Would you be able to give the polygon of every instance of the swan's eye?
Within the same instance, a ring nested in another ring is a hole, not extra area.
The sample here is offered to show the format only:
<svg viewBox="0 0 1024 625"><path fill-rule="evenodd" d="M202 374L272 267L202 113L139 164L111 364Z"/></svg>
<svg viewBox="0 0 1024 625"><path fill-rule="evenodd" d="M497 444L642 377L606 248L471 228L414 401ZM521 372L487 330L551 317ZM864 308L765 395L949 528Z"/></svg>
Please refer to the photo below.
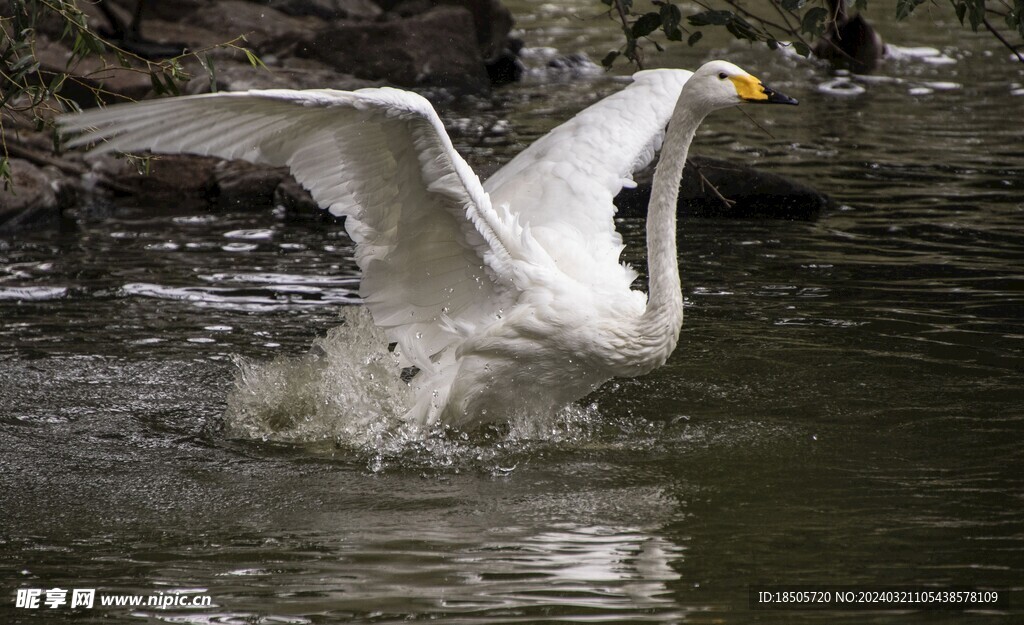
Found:
<svg viewBox="0 0 1024 625"><path fill-rule="evenodd" d="M720 72L718 75L718 76L720 80L724 80L727 79L728 75L724 72Z"/></svg>

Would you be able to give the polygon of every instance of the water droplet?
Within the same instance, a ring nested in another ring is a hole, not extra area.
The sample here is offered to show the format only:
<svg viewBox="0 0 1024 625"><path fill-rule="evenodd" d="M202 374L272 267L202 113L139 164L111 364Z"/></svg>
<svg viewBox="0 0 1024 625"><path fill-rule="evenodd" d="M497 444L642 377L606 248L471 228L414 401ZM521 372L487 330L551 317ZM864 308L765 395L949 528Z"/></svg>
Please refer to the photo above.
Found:
<svg viewBox="0 0 1024 625"><path fill-rule="evenodd" d="M416 332L415 337L417 339L422 339L423 337L423 333L421 332Z"/></svg>

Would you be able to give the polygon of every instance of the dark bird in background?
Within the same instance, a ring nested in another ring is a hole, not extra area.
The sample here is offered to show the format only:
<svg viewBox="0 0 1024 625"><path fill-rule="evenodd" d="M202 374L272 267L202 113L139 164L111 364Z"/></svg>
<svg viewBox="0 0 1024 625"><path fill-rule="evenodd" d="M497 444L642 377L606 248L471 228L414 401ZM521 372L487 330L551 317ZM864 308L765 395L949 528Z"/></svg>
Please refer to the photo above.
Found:
<svg viewBox="0 0 1024 625"><path fill-rule="evenodd" d="M830 0L830 18L825 34L814 46L814 54L819 58L829 61L834 67L848 69L855 73L870 73L876 69L879 62L885 54L886 48L881 38L868 21L859 14L849 15L847 11L846 0Z"/></svg>

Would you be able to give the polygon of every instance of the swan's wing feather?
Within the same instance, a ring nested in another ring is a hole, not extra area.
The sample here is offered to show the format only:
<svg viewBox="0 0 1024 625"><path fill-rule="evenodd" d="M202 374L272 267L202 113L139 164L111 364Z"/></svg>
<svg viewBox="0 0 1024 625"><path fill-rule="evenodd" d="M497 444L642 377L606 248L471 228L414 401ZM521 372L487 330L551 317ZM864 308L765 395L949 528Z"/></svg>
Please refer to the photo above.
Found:
<svg viewBox="0 0 1024 625"><path fill-rule="evenodd" d="M149 101L66 116L59 120L63 131L81 133L68 143L71 147L99 141L96 152L149 150L162 153L191 153L289 167L298 182L308 189L321 207L346 218L346 227L356 245L356 259L363 272L361 294L378 324L384 327L410 363L430 370L432 357L456 340L451 328L481 322L514 287L510 278L512 256L530 253L521 246L521 231L504 211L496 212L477 177L453 147L434 109L424 98L409 92L386 88L344 92L328 90L268 90L214 94Z"/></svg>
<svg viewBox="0 0 1024 625"><path fill-rule="evenodd" d="M514 207L518 218L549 253L562 271L586 283L607 283L619 278L627 289L636 275L618 263L623 241L615 229L613 199L624 186L632 186L632 173L648 165L661 145L666 127L683 85L692 73L685 70L662 69L638 72L627 88L596 103L539 139L487 180L484 186L495 205L509 204Z"/></svg>

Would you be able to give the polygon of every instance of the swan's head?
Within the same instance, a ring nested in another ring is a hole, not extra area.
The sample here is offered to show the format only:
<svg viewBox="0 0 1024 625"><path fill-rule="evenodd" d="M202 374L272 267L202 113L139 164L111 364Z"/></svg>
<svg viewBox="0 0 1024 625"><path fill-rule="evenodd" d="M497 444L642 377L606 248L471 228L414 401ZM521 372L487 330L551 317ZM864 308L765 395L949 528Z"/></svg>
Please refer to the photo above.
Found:
<svg viewBox="0 0 1024 625"><path fill-rule="evenodd" d="M694 72L687 82L688 87L697 89L713 108L723 108L745 103L798 104L797 100L766 87L760 80L733 64L719 60L706 63Z"/></svg>

